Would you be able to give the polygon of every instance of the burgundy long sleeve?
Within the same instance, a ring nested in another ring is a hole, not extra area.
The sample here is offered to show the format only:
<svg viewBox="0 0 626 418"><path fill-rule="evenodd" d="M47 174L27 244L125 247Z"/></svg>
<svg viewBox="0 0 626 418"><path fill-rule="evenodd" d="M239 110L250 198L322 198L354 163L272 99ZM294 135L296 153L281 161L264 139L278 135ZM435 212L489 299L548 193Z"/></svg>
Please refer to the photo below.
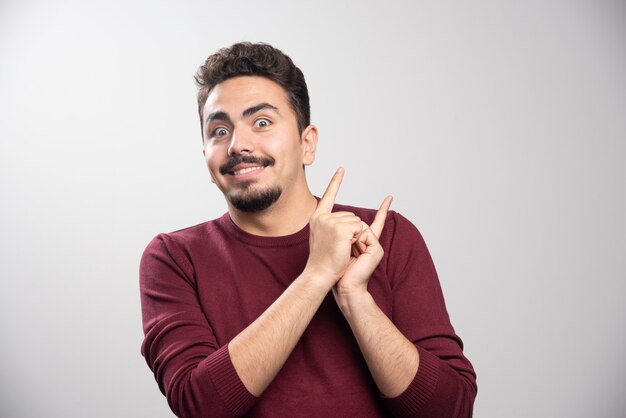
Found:
<svg viewBox="0 0 626 418"><path fill-rule="evenodd" d="M402 333L417 346L421 358L418 372L407 390L396 398L383 398L379 393L347 323L330 293L325 299L282 369L264 393L258 398L248 392L236 373L228 354L228 342L267 309L303 270L308 257L308 226L294 234L282 237L260 237L249 234L236 227L227 214L215 220L154 238L143 253L140 269L140 286L145 337L142 352L172 410L180 417L256 416L262 417L339 416L380 417L384 416L471 417L476 390L475 374L470 363L462 354L462 343L450 324L438 279L428 251L420 234L410 222L395 212L390 212L380 240L386 254L371 278L368 288L379 306L393 321ZM353 211L369 224L373 218L375 211L336 204L335 209Z"/></svg>

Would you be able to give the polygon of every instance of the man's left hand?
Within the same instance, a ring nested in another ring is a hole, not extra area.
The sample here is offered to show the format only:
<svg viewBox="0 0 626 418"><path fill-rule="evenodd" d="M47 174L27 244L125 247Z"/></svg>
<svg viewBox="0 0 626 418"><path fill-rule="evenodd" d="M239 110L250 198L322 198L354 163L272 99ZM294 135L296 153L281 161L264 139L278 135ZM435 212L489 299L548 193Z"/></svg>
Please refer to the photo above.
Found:
<svg viewBox="0 0 626 418"><path fill-rule="evenodd" d="M378 240L383 230L388 211L392 201L392 196L387 196L383 201L371 225L368 225L363 222L363 230L354 243L352 247L352 256L345 272L342 277L333 288L333 293L338 300L342 298L367 291L367 285L371 275L380 262L384 254L384 251Z"/></svg>

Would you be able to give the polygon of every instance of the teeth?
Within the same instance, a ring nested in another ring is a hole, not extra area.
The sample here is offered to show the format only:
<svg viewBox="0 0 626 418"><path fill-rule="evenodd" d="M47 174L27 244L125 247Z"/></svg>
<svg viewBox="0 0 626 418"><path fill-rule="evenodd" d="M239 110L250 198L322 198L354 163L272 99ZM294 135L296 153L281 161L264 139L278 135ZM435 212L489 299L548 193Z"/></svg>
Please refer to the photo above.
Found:
<svg viewBox="0 0 626 418"><path fill-rule="evenodd" d="M234 175L244 174L250 172L263 168L262 167L251 167L238 170L234 171Z"/></svg>

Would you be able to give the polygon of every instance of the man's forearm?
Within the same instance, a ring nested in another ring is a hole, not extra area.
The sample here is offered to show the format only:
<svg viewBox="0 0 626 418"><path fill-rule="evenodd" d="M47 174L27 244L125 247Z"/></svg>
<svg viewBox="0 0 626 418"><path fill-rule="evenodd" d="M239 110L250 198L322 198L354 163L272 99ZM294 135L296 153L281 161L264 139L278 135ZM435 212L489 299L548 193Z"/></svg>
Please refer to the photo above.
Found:
<svg viewBox="0 0 626 418"><path fill-rule="evenodd" d="M330 284L311 273L304 271L263 314L234 338L228 345L229 355L239 377L249 392L256 396L260 395L267 387L275 377L284 364L327 294L330 290Z"/></svg>
<svg viewBox="0 0 626 418"><path fill-rule="evenodd" d="M355 214L346 212L332 213L333 205L343 177L344 169L338 168L310 219L309 243L310 251L306 266L303 272L264 313L232 340L228 347L232 363L239 377L250 393L258 397L268 386L282 367L327 294L340 277L350 259L350 250L355 237L361 233L362 229L361 221Z"/></svg>
<svg viewBox="0 0 626 418"><path fill-rule="evenodd" d="M370 294L366 292L355 292L349 295L335 295L339 306L347 320L352 330L372 375L381 393L388 397L395 397L401 394L410 384L413 380L419 367L419 355L415 346L406 338L380 309Z"/></svg>

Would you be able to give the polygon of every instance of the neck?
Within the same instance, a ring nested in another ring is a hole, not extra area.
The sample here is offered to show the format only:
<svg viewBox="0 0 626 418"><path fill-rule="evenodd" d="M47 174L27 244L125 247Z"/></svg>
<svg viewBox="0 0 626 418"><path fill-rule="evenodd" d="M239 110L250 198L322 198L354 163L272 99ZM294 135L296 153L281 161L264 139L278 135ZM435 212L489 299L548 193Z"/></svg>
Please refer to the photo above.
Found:
<svg viewBox="0 0 626 418"><path fill-rule="evenodd" d="M234 223L241 229L253 235L266 236L283 236L292 234L298 232L308 224L310 218L317 206L317 200L307 188L305 193L297 198L285 199L281 196L277 201L268 208L262 211L253 213L240 211L235 208L229 203L229 214Z"/></svg>

